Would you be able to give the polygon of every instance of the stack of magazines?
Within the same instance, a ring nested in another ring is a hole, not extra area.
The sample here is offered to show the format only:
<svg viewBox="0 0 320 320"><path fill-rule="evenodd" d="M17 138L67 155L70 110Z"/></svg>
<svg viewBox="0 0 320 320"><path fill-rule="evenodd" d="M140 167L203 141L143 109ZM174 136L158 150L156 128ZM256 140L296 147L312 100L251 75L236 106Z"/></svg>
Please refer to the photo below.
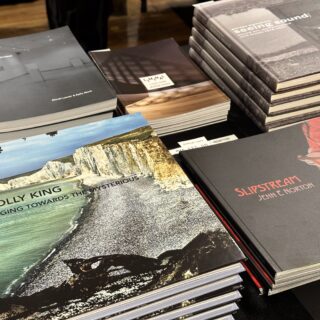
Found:
<svg viewBox="0 0 320 320"><path fill-rule="evenodd" d="M100 70L115 89L120 103L120 114L142 113L159 135L166 135L188 130L220 122L226 121L228 112L230 108L230 100L193 62L180 48L172 38L136 47L117 50L104 50L94 51L90 54Z"/></svg>
<svg viewBox="0 0 320 320"><path fill-rule="evenodd" d="M195 6L192 35L190 39L190 55L247 115L261 130L266 131L320 115L320 57L319 34L320 20L319 16L320 4L317 0L230 0L218 2L209 1Z"/></svg>
<svg viewBox="0 0 320 320"><path fill-rule="evenodd" d="M139 318L159 320L186 317L193 320L218 318L230 320L238 309L236 302L241 299L242 280L239 274L244 271L243 262L244 256L240 249L140 113L83 124L60 129L61 124L50 127L51 133L27 136L22 139L1 142L0 167L0 320L19 319L59 320L66 319L102 319L126 320ZM21 162L21 154L29 157Z"/></svg>

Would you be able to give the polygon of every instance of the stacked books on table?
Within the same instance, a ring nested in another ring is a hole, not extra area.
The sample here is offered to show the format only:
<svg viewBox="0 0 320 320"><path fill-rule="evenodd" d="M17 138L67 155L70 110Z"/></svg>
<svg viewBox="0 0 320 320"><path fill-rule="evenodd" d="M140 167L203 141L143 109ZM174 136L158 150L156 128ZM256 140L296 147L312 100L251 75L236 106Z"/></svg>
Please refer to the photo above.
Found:
<svg viewBox="0 0 320 320"><path fill-rule="evenodd" d="M115 319L172 319L184 316L193 320L217 318L230 320L238 308L236 302L241 299L242 278L238 275L245 270L242 264L244 256L235 242L146 121L140 114L135 114L67 127L51 126L51 132L0 143L1 150L0 159L0 316L0 320L19 319Z"/></svg>
<svg viewBox="0 0 320 320"><path fill-rule="evenodd" d="M0 133L38 127L103 113L105 118L111 118L116 108L117 103L115 93L111 86L107 83L94 64L78 43L68 27L22 36L0 40Z"/></svg>
<svg viewBox="0 0 320 320"><path fill-rule="evenodd" d="M189 171L202 190L204 196L232 233L240 246L249 259L248 267L255 282L261 290L265 289L270 295L320 279L320 253L319 248L320 236L319 229L320 219L319 212L320 200L319 196L320 188L320 118L315 118L302 123L272 132L223 144L182 152L182 157Z"/></svg>
<svg viewBox="0 0 320 320"><path fill-rule="evenodd" d="M320 36L319 32L320 22L319 14L320 3L316 0L230 0L215 2L211 1L195 5L192 35L190 39L190 55L246 114L251 118L260 129L266 131L320 115Z"/></svg>
<svg viewBox="0 0 320 320"><path fill-rule="evenodd" d="M107 51L90 51L91 56L100 70L115 89L120 103L120 114L142 113L159 135L166 135L209 125L227 120L227 115L230 108L230 100L190 59L172 38L136 47Z"/></svg>

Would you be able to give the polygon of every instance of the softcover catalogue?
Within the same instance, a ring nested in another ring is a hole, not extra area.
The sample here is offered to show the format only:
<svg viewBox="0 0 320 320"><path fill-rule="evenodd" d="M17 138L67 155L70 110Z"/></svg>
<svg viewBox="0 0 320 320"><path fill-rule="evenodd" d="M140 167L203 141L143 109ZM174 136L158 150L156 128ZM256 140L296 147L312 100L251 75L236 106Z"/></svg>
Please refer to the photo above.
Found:
<svg viewBox="0 0 320 320"><path fill-rule="evenodd" d="M189 180L141 115L137 114L97 122L63 130L49 134L30 137L1 144L0 170L0 319L65 319L110 305L116 302L238 262L244 257L227 232L191 184ZM28 154L24 161L20 160L22 154Z"/></svg>
<svg viewBox="0 0 320 320"><path fill-rule="evenodd" d="M218 205L231 224L259 261L267 275L267 279L271 279L270 287L281 290L318 279L320 258L319 248L318 244L320 240L319 229L320 218L318 213L319 203L320 177L319 171L320 165L320 118L314 118L303 123L270 133L256 136L221 145L194 150L182 152L182 156L205 190Z"/></svg>
<svg viewBox="0 0 320 320"><path fill-rule="evenodd" d="M304 86L309 83L319 81L320 62L319 53L319 2L315 0L253 0L245 1L233 0L216 3L210 1L196 6L195 15L223 43L265 82L269 85L272 90L276 91L297 86Z"/></svg>

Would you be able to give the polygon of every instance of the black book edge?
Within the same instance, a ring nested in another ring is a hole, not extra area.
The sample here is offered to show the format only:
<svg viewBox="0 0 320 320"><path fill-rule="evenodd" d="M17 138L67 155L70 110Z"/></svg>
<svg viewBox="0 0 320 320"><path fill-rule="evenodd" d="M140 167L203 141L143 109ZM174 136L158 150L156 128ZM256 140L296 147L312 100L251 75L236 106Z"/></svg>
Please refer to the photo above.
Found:
<svg viewBox="0 0 320 320"><path fill-rule="evenodd" d="M224 226L232 236L238 244L248 258L242 263L243 266L250 277L258 289L261 294L265 292L265 288L271 288L274 283L271 273L266 269L262 262L249 247L246 242L238 232L234 230L232 221L226 217L226 215L220 207L216 203L204 188L197 184L194 185L198 191L216 215Z"/></svg>

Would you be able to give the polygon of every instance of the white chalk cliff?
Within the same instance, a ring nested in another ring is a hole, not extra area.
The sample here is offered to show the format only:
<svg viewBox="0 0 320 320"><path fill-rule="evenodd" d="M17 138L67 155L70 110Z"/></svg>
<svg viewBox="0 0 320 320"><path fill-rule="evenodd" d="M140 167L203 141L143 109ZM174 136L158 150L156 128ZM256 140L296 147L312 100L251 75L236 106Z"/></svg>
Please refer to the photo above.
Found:
<svg viewBox="0 0 320 320"><path fill-rule="evenodd" d="M73 156L73 162L50 161L41 169L35 173L9 180L6 184L0 184L0 191L8 190L12 189L55 180L76 177L84 179L89 176L95 176L111 180L132 176L133 175L153 177L160 186L166 189L175 189L179 187L190 187L190 182L180 167L173 159L161 142L158 137L151 137L145 140L135 140L113 144L100 144L82 147L76 150Z"/></svg>

